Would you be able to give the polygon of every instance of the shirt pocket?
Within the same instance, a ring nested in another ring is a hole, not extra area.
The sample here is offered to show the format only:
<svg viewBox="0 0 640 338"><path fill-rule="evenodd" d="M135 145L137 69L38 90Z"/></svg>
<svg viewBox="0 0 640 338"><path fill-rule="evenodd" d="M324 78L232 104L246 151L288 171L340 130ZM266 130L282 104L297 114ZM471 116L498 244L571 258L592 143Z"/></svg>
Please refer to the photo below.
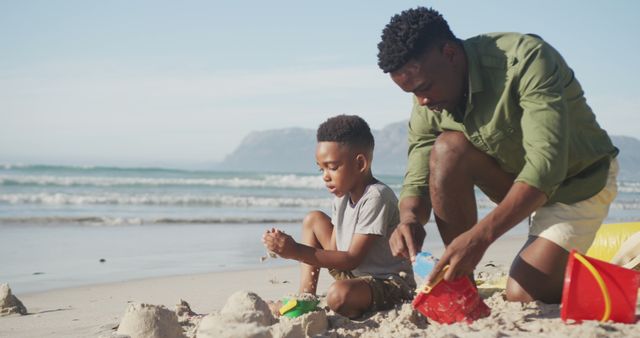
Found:
<svg viewBox="0 0 640 338"><path fill-rule="evenodd" d="M522 139L521 134L514 127L508 126L487 130L481 134L488 149L487 153L497 160L502 169L509 173L518 174L524 165L524 149L522 145Z"/></svg>

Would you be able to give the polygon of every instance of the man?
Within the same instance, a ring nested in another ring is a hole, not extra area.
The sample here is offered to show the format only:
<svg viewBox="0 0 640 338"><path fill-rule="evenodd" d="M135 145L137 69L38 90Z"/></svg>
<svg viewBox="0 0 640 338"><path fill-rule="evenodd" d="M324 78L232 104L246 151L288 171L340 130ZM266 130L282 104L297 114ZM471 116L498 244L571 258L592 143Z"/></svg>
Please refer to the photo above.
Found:
<svg viewBox="0 0 640 338"><path fill-rule="evenodd" d="M507 231L531 215L531 222L528 239L512 263L506 290L507 299L514 301L540 300L549 303L558 303L561 298L564 271L569 251L574 248L583 253L588 249L616 194L617 150L604 130L599 127L574 74L557 51L538 36L509 33L485 34L462 41L455 37L444 18L434 9L419 8L407 10L393 17L382 33L378 56L380 68L404 91L414 94L414 103L409 125L409 150L407 170L400 197L400 223L389 240L393 253L413 260L426 235L423 226L427 221L432 208L438 228L446 249L431 275L433 277L447 265L446 281L471 274L490 244ZM474 186L478 187L498 205L480 221L477 216Z"/></svg>

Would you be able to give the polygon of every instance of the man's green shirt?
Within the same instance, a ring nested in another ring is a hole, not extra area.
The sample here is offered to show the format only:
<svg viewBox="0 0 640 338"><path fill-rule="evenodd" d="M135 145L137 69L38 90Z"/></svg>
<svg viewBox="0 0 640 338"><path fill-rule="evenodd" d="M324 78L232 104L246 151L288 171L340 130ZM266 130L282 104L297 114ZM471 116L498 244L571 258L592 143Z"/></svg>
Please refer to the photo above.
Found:
<svg viewBox="0 0 640 338"><path fill-rule="evenodd" d="M573 72L555 49L538 37L514 33L494 33L475 37L462 42L468 60L469 88L466 109L457 121L449 111L436 112L419 105L415 98L409 125L409 152L406 172L400 197L421 196L428 199L429 155L436 138L444 130L460 131L478 149L494 158L503 170L516 176L515 182L523 182L544 192L551 203L559 202L569 204L589 198L604 188L611 159L619 152L613 145L607 133L599 126L591 109L586 102L583 91Z"/></svg>

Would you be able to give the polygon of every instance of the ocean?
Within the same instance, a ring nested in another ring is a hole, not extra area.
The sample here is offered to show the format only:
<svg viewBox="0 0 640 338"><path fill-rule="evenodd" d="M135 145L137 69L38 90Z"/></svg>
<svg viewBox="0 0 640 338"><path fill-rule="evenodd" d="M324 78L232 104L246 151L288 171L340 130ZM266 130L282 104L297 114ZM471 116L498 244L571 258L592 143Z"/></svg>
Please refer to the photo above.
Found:
<svg viewBox="0 0 640 338"><path fill-rule="evenodd" d="M131 168L0 164L0 283L9 283L15 292L36 292L50 289L151 277L184 274L278 266L296 263L280 259L259 260L265 253L260 238L265 229L278 227L296 238L300 237L300 223L305 214L313 209L330 213L332 197L326 190L319 174L242 173L238 172L194 171L163 168ZM620 181L618 197L611 208L607 223L640 220L640 182ZM375 175L399 194L402 176ZM434 224L430 223L425 248L441 245ZM495 205L477 191L479 215L483 216ZM527 229L524 221L509 232L523 235Z"/></svg>

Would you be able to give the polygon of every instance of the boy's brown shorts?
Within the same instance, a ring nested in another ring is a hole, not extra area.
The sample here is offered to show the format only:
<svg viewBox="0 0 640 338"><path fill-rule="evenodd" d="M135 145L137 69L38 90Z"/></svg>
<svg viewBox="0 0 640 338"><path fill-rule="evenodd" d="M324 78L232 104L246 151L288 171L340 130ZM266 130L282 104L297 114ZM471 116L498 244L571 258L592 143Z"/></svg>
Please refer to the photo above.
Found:
<svg viewBox="0 0 640 338"><path fill-rule="evenodd" d="M334 269L329 269L329 272L334 279L337 280L360 279L366 282L370 287L372 294L372 303L368 309L368 311L378 311L391 309L396 305L402 303L406 300L411 300L413 296L413 288L403 279L399 277L386 279L376 278L370 275L360 276L356 276L350 271L342 271Z"/></svg>

